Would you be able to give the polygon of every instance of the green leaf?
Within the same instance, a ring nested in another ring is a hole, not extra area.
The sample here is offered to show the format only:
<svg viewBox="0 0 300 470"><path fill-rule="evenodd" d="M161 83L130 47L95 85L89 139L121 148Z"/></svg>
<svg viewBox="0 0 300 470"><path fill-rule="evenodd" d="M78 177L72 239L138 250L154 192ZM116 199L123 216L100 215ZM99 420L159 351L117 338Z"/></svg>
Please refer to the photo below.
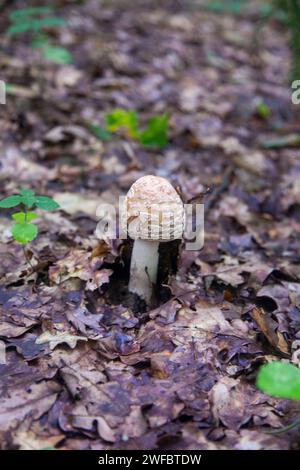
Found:
<svg viewBox="0 0 300 470"><path fill-rule="evenodd" d="M30 196L25 196L21 197L21 201L26 207L30 207L34 205L36 201L36 197L34 196L32 196L28 195Z"/></svg>
<svg viewBox="0 0 300 470"><path fill-rule="evenodd" d="M35 28L32 21L24 21L24 22L11 25L7 30L7 33L10 35L17 35L25 33L25 32L35 30Z"/></svg>
<svg viewBox="0 0 300 470"><path fill-rule="evenodd" d="M45 59L58 64L68 64L72 63L72 56L66 48L48 45L43 48L43 55Z"/></svg>
<svg viewBox="0 0 300 470"><path fill-rule="evenodd" d="M13 236L15 240L21 244L26 244L31 241L35 239L38 233L38 229L36 225L27 223L17 223L17 224L13 226L12 231Z"/></svg>
<svg viewBox="0 0 300 470"><path fill-rule="evenodd" d="M35 15L49 14L53 12L53 8L51 7L30 7L26 8L22 8L15 10L9 14L9 19L12 21L18 21L27 17L29 17Z"/></svg>
<svg viewBox="0 0 300 470"><path fill-rule="evenodd" d="M12 217L16 222L21 223L28 223L32 220L38 217L38 214L37 214L33 212L26 212L28 213L23 212L20 212L13 214Z"/></svg>
<svg viewBox="0 0 300 470"><path fill-rule="evenodd" d="M58 27L63 26L67 23L66 22L63 18L59 18L59 17L54 16L52 17L47 17L39 19L33 21L35 25L35 29L38 30L39 30L45 27Z"/></svg>
<svg viewBox="0 0 300 470"><path fill-rule="evenodd" d="M20 195L12 195L0 201L0 208L10 208L14 207L18 205L22 202L22 199Z"/></svg>
<svg viewBox="0 0 300 470"><path fill-rule="evenodd" d="M26 188L20 190L20 195L26 197L34 196L35 192L34 191L30 189L24 189Z"/></svg>
<svg viewBox="0 0 300 470"><path fill-rule="evenodd" d="M209 10L213 11L217 13L222 13L226 12L231 13L240 13L245 6L246 8L247 0L226 0L225 2L223 1L211 1L207 2L206 7Z"/></svg>
<svg viewBox="0 0 300 470"><path fill-rule="evenodd" d="M146 129L140 133L138 138L139 142L146 146L164 148L168 143L168 138L167 134L168 130L168 115L164 113L164 115L152 117L150 120Z"/></svg>
<svg viewBox="0 0 300 470"><path fill-rule="evenodd" d="M271 113L271 111L269 107L266 103L262 102L259 102L256 107L256 111L259 117L265 120L266 120L270 117Z"/></svg>
<svg viewBox="0 0 300 470"><path fill-rule="evenodd" d="M36 34L35 34L31 43L31 47L36 48L42 48L48 45L49 43L49 39L47 35L40 32Z"/></svg>
<svg viewBox="0 0 300 470"><path fill-rule="evenodd" d="M100 127L102 126L94 125L90 125L89 128L92 134L93 134L99 139L103 141L107 141L111 140L112 136L110 132L109 132L104 128Z"/></svg>
<svg viewBox="0 0 300 470"><path fill-rule="evenodd" d="M296 400L300 400L300 370L296 367L290 364L277 361L275 361L261 367L257 379L257 387L265 393L276 397Z"/></svg>
<svg viewBox="0 0 300 470"><path fill-rule="evenodd" d="M138 138L138 132L137 130L138 126L138 121L137 114L133 111L127 111L121 108L117 108L111 113L106 115L106 127L107 131L111 132L115 132L121 128L125 128L128 132L128 135L132 138Z"/></svg>
<svg viewBox="0 0 300 470"><path fill-rule="evenodd" d="M38 208L48 211L52 211L57 209L60 207L58 203L51 198L46 196L36 196L35 199L35 203Z"/></svg>
<svg viewBox="0 0 300 470"><path fill-rule="evenodd" d="M51 18L33 19L29 18L29 19L25 18L12 25L7 29L7 33L11 35L18 35L30 31L36 32L39 31L45 27L57 27L65 25L66 21L61 18L55 17L49 17Z"/></svg>

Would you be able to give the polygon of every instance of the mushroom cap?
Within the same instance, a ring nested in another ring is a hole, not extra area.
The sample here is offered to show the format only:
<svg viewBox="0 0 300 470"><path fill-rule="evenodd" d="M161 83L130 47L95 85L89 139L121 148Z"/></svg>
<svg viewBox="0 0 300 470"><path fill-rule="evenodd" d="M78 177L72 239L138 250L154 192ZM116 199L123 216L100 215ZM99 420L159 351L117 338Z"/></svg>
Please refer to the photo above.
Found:
<svg viewBox="0 0 300 470"><path fill-rule="evenodd" d="M182 238L185 220L183 203L179 195L170 183L164 178L158 176L148 175L140 178L131 186L124 201L124 205L121 214L121 226L123 231L129 234L131 238L136 239L161 241L168 241Z"/></svg>

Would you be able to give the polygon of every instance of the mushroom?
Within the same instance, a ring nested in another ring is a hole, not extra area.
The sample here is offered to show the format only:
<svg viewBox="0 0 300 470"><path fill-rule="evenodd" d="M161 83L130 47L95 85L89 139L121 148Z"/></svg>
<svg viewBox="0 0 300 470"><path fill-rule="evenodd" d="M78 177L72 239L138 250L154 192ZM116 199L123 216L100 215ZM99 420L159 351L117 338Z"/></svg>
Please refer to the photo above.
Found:
<svg viewBox="0 0 300 470"><path fill-rule="evenodd" d="M147 305L151 305L153 294L153 286L156 284L157 278L159 258L159 243L182 238L184 226L184 207L179 195L170 183L165 178L149 175L140 178L131 186L124 201L124 205L121 215L121 227L134 241L131 259L129 287L129 291L144 299Z"/></svg>

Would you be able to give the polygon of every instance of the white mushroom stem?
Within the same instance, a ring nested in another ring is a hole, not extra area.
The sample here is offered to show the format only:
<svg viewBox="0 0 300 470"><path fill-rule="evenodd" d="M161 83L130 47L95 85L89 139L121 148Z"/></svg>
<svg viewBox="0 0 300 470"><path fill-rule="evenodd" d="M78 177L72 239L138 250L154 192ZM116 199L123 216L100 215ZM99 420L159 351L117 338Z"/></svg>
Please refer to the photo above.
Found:
<svg viewBox="0 0 300 470"><path fill-rule="evenodd" d="M151 304L153 285L156 285L159 258L159 254L158 250L159 246L159 241L146 240L136 239L134 242L131 260L130 274L129 291L138 295L146 301L147 305Z"/></svg>

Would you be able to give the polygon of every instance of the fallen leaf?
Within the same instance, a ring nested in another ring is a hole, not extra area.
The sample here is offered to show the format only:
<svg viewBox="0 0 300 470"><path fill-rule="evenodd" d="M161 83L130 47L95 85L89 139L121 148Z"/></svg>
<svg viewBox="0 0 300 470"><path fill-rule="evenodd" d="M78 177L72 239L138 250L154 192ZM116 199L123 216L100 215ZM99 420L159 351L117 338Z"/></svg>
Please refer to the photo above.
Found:
<svg viewBox="0 0 300 470"><path fill-rule="evenodd" d="M59 261L49 269L49 278L57 284L59 284L71 278L78 278L86 282L86 289L93 291L99 288L104 284L109 282L109 278L113 272L111 269L103 268L105 269L100 269L104 259L105 252L101 253L99 257L97 251L91 253L81 250L72 250L66 257Z"/></svg>
<svg viewBox="0 0 300 470"><path fill-rule="evenodd" d="M25 419L26 416L30 415L32 419L37 419L48 411L55 401L60 388L56 383L43 381L37 384L32 384L28 389L20 389L13 387L8 397L2 396L1 403L0 428L1 431L7 430L14 427Z"/></svg>
<svg viewBox="0 0 300 470"><path fill-rule="evenodd" d="M269 312L265 312L262 308L253 307L252 314L253 318L269 342L274 348L282 353L286 356L289 355L289 348L287 343L282 334L278 330L277 332L278 325L270 316Z"/></svg>
<svg viewBox="0 0 300 470"><path fill-rule="evenodd" d="M6 364L6 346L4 341L0 340L0 365Z"/></svg>
<svg viewBox="0 0 300 470"><path fill-rule="evenodd" d="M17 430L14 436L13 442L17 445L19 450L40 450L51 447L54 447L66 437L62 434L46 437L41 437L34 434L34 432L30 431Z"/></svg>
<svg viewBox="0 0 300 470"><path fill-rule="evenodd" d="M87 338L82 336L76 336L71 334L67 332L59 332L55 334L53 334L49 331L44 331L36 340L36 344L50 343L49 344L49 346L52 351L56 346L57 346L62 343L66 343L68 344L70 348L74 349L77 345L77 341L87 341Z"/></svg>

